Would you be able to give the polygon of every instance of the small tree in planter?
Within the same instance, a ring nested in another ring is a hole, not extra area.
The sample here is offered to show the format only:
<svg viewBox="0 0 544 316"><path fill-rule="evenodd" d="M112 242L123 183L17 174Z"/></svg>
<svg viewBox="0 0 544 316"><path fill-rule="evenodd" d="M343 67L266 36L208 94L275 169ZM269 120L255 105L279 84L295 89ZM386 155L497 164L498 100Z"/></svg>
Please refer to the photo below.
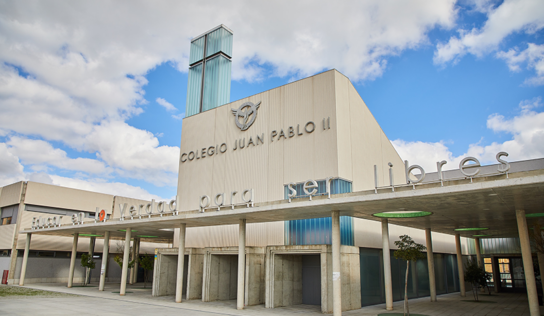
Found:
<svg viewBox="0 0 544 316"><path fill-rule="evenodd" d="M465 281L470 283L472 286L474 299L477 301L479 300L478 293L480 286L483 288L487 287L487 283L491 276L485 272L485 270L478 265L477 261L473 260L469 260L465 266Z"/></svg>
<svg viewBox="0 0 544 316"><path fill-rule="evenodd" d="M84 282L84 286L88 285L87 281L89 280L88 276L90 272L90 270L95 268L95 262L91 259L93 259L91 255L84 253L81 257L81 266L85 268L86 268L86 276Z"/></svg>
<svg viewBox="0 0 544 316"><path fill-rule="evenodd" d="M148 277L148 271L149 271L153 270L154 266L154 262L153 257L146 254L145 256L140 257L140 265L144 270L144 288L146 288L146 284Z"/></svg>
<svg viewBox="0 0 544 316"><path fill-rule="evenodd" d="M398 249L394 253L394 257L397 259L405 260L407 264L406 270L405 281L404 308L404 315L409 316L408 299L407 291L408 287L408 279L409 273L410 261L417 261L418 259L422 259L426 256L421 252L427 248L420 244L413 241L411 237L407 235L399 236L400 240L394 242Z"/></svg>

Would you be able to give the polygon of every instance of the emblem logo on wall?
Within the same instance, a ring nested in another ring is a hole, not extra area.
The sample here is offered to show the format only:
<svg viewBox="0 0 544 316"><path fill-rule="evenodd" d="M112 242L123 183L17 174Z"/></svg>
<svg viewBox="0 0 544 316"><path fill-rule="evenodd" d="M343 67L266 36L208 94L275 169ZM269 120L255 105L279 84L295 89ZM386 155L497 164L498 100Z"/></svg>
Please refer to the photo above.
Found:
<svg viewBox="0 0 544 316"><path fill-rule="evenodd" d="M261 100L256 104L249 102L244 103L237 109L231 109L233 114L235 117L235 122L238 127L243 131L247 130L254 122L256 118L258 109L261 103Z"/></svg>

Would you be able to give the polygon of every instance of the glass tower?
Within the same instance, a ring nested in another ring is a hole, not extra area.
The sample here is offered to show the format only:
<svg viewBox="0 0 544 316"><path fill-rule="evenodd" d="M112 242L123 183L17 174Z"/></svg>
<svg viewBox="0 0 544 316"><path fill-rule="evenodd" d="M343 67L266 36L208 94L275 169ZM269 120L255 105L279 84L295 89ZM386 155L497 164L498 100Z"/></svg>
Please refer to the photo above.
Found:
<svg viewBox="0 0 544 316"><path fill-rule="evenodd" d="M186 107L186 117L194 115L217 107L230 102L231 68L231 62L233 39L233 32L224 25L221 25L191 40L188 80L187 98Z"/></svg>

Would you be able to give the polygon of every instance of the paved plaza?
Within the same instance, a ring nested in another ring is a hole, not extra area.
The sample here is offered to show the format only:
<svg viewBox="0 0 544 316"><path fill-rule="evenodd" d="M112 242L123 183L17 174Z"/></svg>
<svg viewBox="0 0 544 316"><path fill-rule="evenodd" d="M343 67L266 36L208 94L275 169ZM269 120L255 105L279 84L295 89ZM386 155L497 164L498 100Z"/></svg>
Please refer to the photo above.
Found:
<svg viewBox="0 0 544 316"><path fill-rule="evenodd" d="M236 300L228 301L204 302L197 300L185 301L180 304L175 304L173 296L152 297L149 283L144 290L143 284L129 285L127 289L127 295L123 297L118 295L119 285L113 284L107 284L104 292L99 292L97 286L67 288L65 284L32 284L25 287L36 289L79 295L60 297L22 297L18 296L0 297L0 315L105 315L193 315L197 316L230 315L322 315L321 311L319 306L301 305L271 309L265 309L264 305L250 306L243 310L236 310ZM470 302L473 294L469 292L465 298L461 298L458 293L443 295L438 297L439 302L431 303L428 297L410 300L410 312L414 314L422 314L431 316L454 316L468 315L481 316L485 315L500 316L504 315L515 316L530 315L526 294L510 294L502 293L491 296L485 295L480 295L481 303ZM395 302L393 312L386 312L384 304L366 307L361 309L344 312L343 315L373 315L402 312L402 302ZM541 306L541 314L544 312Z"/></svg>

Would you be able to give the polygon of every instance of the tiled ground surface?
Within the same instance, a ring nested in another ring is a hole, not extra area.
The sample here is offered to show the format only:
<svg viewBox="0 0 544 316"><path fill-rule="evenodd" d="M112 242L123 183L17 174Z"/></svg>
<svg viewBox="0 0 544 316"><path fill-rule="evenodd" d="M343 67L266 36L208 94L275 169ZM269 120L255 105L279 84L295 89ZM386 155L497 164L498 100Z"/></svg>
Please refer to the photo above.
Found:
<svg viewBox="0 0 544 316"><path fill-rule="evenodd" d="M99 292L97 287L77 287L69 289L63 284L32 284L27 287L38 289L82 295L78 297L43 298L39 297L18 297L0 298L0 315L7 315L165 315L191 315L200 316L223 315L320 315L321 311L319 306L300 305L296 306L272 309L266 309L263 305L247 307L243 310L236 310L236 301L204 302L197 300L185 301L181 304L175 304L173 296L159 297L151 297L151 289L143 289L143 284L128 286L127 291L132 292L123 297L111 292L119 291L119 286L115 284L108 284L104 292ZM463 302L473 298L469 292L466 298L461 298L458 293L439 296L438 302L431 303L428 298L423 298L410 300L410 312L432 316L482 315L499 316L505 315L516 316L529 315L526 294L503 294L491 296L482 295L481 299L489 302L485 303ZM345 315L377 315L381 313L387 313L383 304L342 313ZM402 312L402 302L395 302L393 312Z"/></svg>

